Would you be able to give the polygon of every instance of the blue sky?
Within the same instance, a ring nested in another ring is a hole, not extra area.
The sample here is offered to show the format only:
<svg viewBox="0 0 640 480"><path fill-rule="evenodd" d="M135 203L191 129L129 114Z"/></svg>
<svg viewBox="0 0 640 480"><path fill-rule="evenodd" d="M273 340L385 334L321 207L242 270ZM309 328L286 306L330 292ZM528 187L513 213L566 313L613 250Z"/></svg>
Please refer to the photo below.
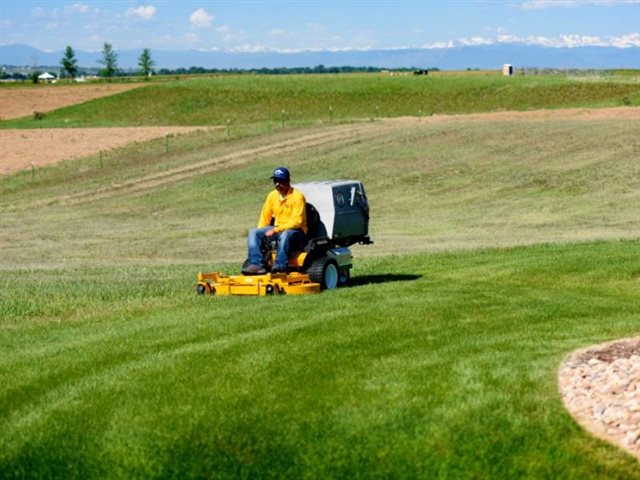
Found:
<svg viewBox="0 0 640 480"><path fill-rule="evenodd" d="M69 44L76 50L100 51L106 40L118 50L146 48L161 50L281 51L363 49L430 48L497 43L520 43L553 46L582 46L593 45L627 47L640 47L640 0L571 0L489 1L476 0L454 1L302 1L127 1L123 0L109 1L1 0L0 5L1 45L24 43L45 51L61 50Z"/></svg>

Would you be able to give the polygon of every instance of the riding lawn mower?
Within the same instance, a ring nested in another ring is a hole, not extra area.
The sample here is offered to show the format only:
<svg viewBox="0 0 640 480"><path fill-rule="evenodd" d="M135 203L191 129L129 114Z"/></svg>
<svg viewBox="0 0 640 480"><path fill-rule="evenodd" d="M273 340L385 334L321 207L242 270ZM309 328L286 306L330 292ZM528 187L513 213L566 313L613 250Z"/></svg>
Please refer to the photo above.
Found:
<svg viewBox="0 0 640 480"><path fill-rule="evenodd" d="M348 285L353 258L349 247L357 243L366 245L373 243L368 236L369 206L363 184L359 181L347 180L334 181L308 182L292 185L304 194L307 202L307 222L308 228L306 245L298 252L291 254L287 270L281 273L267 273L260 275L228 275L218 272L198 274L197 294L238 295L307 294ZM275 259L275 246L273 242L265 242L262 249L267 271L271 269Z"/></svg>

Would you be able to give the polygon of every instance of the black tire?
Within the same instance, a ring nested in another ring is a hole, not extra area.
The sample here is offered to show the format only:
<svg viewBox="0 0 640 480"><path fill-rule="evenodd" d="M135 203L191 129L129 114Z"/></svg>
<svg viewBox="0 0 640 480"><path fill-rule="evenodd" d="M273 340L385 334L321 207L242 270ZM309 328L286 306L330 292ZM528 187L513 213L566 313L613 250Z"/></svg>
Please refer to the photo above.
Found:
<svg viewBox="0 0 640 480"><path fill-rule="evenodd" d="M197 287L196 291L198 295L203 295L208 292L208 290L206 286L203 284L201 283L197 285Z"/></svg>
<svg viewBox="0 0 640 480"><path fill-rule="evenodd" d="M319 283L322 290L329 289L335 289L338 285L339 273L337 264L335 260L327 256L323 256L313 261L307 272L310 278L314 282Z"/></svg>
<svg viewBox="0 0 640 480"><path fill-rule="evenodd" d="M338 280L338 287L342 287L346 286L349 282L350 278L350 269L348 268L341 268L343 269L339 269Z"/></svg>

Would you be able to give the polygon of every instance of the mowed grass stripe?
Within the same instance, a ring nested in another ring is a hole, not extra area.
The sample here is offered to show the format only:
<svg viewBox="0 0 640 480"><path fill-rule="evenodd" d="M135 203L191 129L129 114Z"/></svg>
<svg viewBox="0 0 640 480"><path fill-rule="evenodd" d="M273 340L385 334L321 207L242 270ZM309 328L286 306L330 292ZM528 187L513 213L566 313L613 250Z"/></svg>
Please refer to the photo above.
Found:
<svg viewBox="0 0 640 480"><path fill-rule="evenodd" d="M637 333L638 260L640 243L636 241L389 257L362 261L359 271L361 283L352 288L311 297L243 298L193 298L192 291L182 290L181 278L193 269L178 266L156 306L133 315L110 310L110 304L83 298L94 314L32 325L26 338L19 324L5 331L20 358L20 345L75 344L39 361L61 374L43 378L29 357L16 364L11 350L2 356L2 366L21 373L7 377L19 390L42 378L35 404L14 394L2 408L11 420L0 437L3 472L30 472L54 477L55 467L69 476L254 476L266 471L298 476L407 476L425 478L497 477L640 478L638 463L618 450L582 433L562 406L556 386L556 369L565 354L580 346ZM123 270L121 300L140 298L145 287ZM82 341L97 332L106 332L105 342ZM63 296L74 280L52 286ZM68 297L70 307L83 296L82 290ZM75 371L70 383L62 383L67 368ZM23 278L13 287L17 296L28 279Z"/></svg>
<svg viewBox="0 0 640 480"><path fill-rule="evenodd" d="M140 152L141 162L153 162L153 173L130 166L137 175L125 182L113 172L96 169L97 184L126 183L131 188L112 192L83 177L56 178L38 192L43 202L64 197L69 190L82 195L79 205L60 205L3 212L3 230L0 235L7 261L0 265L5 269L13 263L27 269L61 265L98 264L202 263L214 270L231 261L239 266L246 253L246 232L257 220L257 211L270 187L268 177L275 164L289 165L297 182L333 178L357 178L364 181L372 207L371 231L375 246L356 249L356 256L397 254L417 251L622 238L637 238L640 231L640 191L637 187L640 165L635 161L638 121L612 119L479 122L458 118L450 123L403 119L334 127L326 139L323 127L276 133L275 143L289 142L292 137L321 136L322 144L296 144L295 150L271 158L268 146L275 142L253 136L214 144L200 143L192 150L189 138L181 139L188 156L183 167L175 167L175 156L159 157L152 150ZM24 180L4 196L5 205L30 205L36 189ZM169 176L153 188L136 190L137 183L146 187L146 180L161 172L164 161L168 171L189 171L187 178ZM234 163L206 174L190 168L223 158L235 158ZM247 155L262 143L264 156ZM123 150L121 162L126 163L130 152ZM90 201L95 192L102 192L99 201Z"/></svg>
<svg viewBox="0 0 640 480"><path fill-rule="evenodd" d="M26 428L38 428L56 411L65 409L69 403L73 404L80 398L89 395L103 384L120 383L133 373L148 370L161 370L174 367L176 362L186 361L193 356L209 355L222 356L227 351L253 344L262 344L277 336L293 334L297 330L312 327L314 323L307 320L292 320L253 328L247 331L226 331L211 339L179 338L184 332L184 323L163 329L163 337L157 338L151 330L157 334L158 324L142 328L135 324L130 324L115 332L110 324L106 330L85 335L74 345L46 345L54 349L39 350L39 355L35 356L25 350L2 365L5 372L5 390L0 397L1 412L11 404L20 403L20 409L12 411L11 416L5 419L3 430L10 438L21 439L19 432ZM55 359L69 354L103 349L96 358L81 357L69 370L64 368L52 375L49 369L43 372L29 384L22 384L18 389L12 389L11 384L21 383L29 374L30 366L26 371L22 368L35 361L46 361L51 367L57 363ZM150 337L154 341L143 351L132 351L131 347L136 346L140 337ZM49 389L43 392L37 390L40 385L50 385ZM171 329L175 331L169 341L165 336ZM102 349L107 345L118 345L114 348ZM24 444L19 443L12 448L21 448Z"/></svg>

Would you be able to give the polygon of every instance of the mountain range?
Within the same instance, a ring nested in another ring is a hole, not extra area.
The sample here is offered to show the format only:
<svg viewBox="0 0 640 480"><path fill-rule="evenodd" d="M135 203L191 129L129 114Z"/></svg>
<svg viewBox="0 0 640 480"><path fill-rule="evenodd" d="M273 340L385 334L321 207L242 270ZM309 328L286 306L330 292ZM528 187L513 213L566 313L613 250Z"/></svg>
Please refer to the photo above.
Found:
<svg viewBox="0 0 640 480"><path fill-rule="evenodd" d="M305 51L296 53L268 52L244 53L225 51L184 50L180 51L152 50L151 55L157 69L171 69L195 67L227 69L253 69L260 68L334 66L393 68L438 68L442 70L485 69L500 69L506 62L516 67L545 68L608 69L621 68L640 69L640 47L623 48L600 47L555 48L517 44L495 44L478 46L463 46L451 48L424 49L414 48L383 50ZM59 66L64 51L46 52L26 45L13 44L0 46L0 64L7 66ZM138 69L138 60L142 49L117 51L119 69ZM78 67L91 68L99 67L98 61L102 58L101 52L75 50Z"/></svg>

